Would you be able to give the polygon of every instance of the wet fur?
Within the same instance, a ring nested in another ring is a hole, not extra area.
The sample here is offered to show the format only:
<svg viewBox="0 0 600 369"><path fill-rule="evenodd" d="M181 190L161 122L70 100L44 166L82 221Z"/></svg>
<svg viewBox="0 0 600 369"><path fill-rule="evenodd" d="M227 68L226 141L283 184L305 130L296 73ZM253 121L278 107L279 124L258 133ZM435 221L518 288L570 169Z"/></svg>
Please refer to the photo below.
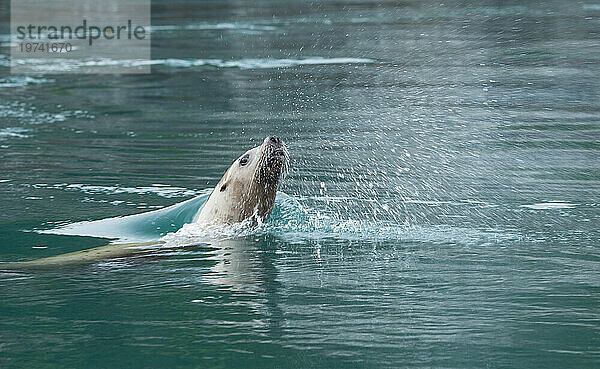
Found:
<svg viewBox="0 0 600 369"><path fill-rule="evenodd" d="M247 220L258 222L265 220L273 209L277 189L282 175L286 172L288 165L288 154L284 144L280 146L275 146L269 143L267 138L262 145L249 150L237 159L230 167L213 190L209 198L200 211L195 220L198 223L209 224L225 223L230 224ZM246 155L250 155L251 161L246 168L240 166L240 159ZM278 157L273 154L279 149L282 154Z"/></svg>

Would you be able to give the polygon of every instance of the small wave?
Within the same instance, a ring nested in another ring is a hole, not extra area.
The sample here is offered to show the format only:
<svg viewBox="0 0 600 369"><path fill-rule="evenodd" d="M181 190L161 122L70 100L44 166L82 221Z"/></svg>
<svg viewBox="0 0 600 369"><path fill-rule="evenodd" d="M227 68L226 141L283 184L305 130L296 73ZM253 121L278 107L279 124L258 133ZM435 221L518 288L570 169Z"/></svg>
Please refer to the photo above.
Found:
<svg viewBox="0 0 600 369"><path fill-rule="evenodd" d="M52 184L38 183L40 184L26 185L35 188L57 189L72 190L77 190L87 194L106 194L110 195L121 194L139 194L137 195L154 194L166 198L171 198L195 196L202 194L205 191L200 191L179 187L160 184L153 184L152 186L132 187L122 187L117 185L113 186L101 186L85 184L67 184L69 183Z"/></svg>
<svg viewBox="0 0 600 369"><path fill-rule="evenodd" d="M30 137L27 135L23 133L25 133L29 131L29 130L18 127L7 127L9 128L0 129L0 140L3 140L9 138L25 138Z"/></svg>
<svg viewBox="0 0 600 369"><path fill-rule="evenodd" d="M180 68L187 67L210 66L222 68L257 69L282 68L304 65L348 64L365 63L371 63L375 60L363 58L333 58L314 57L302 59L278 59L264 58L246 59L232 60L210 59L174 59L152 60L154 65L162 64L167 66Z"/></svg>
<svg viewBox="0 0 600 369"><path fill-rule="evenodd" d="M197 212L210 194L210 190L203 190L201 195L162 209L131 215L108 218L92 221L84 221L60 226L56 228L34 231L38 233L79 236L87 236L114 239L120 242L140 242L156 240L170 232L180 229L184 224L192 222Z"/></svg>
<svg viewBox="0 0 600 369"><path fill-rule="evenodd" d="M151 32L169 31L188 30L216 30L239 31L251 30L254 31L272 31L277 30L277 27L265 25L231 22L224 22L220 23L205 23L182 25L169 25L151 26Z"/></svg>
<svg viewBox="0 0 600 369"><path fill-rule="evenodd" d="M171 31L190 30L209 30L217 31L221 30L226 31L240 32L249 31L257 31L261 32L268 31L276 31L282 29L286 26L298 24L321 24L330 25L334 23L332 20L325 17L306 17L302 18L270 18L261 20L255 23L234 22L202 23L198 23L183 25L152 25L151 32ZM375 21L380 18L371 18Z"/></svg>
<svg viewBox="0 0 600 369"><path fill-rule="evenodd" d="M338 64L372 63L375 60L363 58L334 58L312 57L313 58L299 59L245 59L221 62L218 66L225 68L255 69L272 68L282 68L303 65L315 65Z"/></svg>
<svg viewBox="0 0 600 369"><path fill-rule="evenodd" d="M292 18L274 18L269 21L275 24L287 25L300 24L321 24L330 25L334 23L333 20L329 19L325 17L301 17L299 18L296 17Z"/></svg>
<svg viewBox="0 0 600 369"><path fill-rule="evenodd" d="M283 68L306 65L356 64L375 63L374 59L344 57L336 58L314 57L309 57L302 59L298 59L284 58L280 59L270 58L249 58L233 60L213 59L179 59L175 58L147 60L137 59L115 59L105 58L81 60L75 59L20 59L15 62L20 66L24 66L38 73L46 73L69 72L85 69L97 69L105 67L109 67L138 68L150 66L163 65L168 67L179 68L201 67L206 66L220 68L257 69L262 69Z"/></svg>
<svg viewBox="0 0 600 369"><path fill-rule="evenodd" d="M93 118L94 116L85 111L78 110L74 111L62 111L54 113L48 112L41 112L34 106L20 102L8 102L6 103L0 103L0 118L14 118L23 124L36 124L62 122L70 118L87 118L85 119Z"/></svg>
<svg viewBox="0 0 600 369"><path fill-rule="evenodd" d="M15 37L13 37L9 34L0 34L0 46L5 47L12 47L17 46L17 42L16 44L17 38Z"/></svg>
<svg viewBox="0 0 600 369"><path fill-rule="evenodd" d="M550 202L539 203L533 204L528 204L520 205L520 207L538 210L564 209L568 209L576 207L579 204L570 203L559 201L552 201Z"/></svg>
<svg viewBox="0 0 600 369"><path fill-rule="evenodd" d="M11 66L10 62L10 58L6 55L2 54L0 54L0 66L5 67L9 67Z"/></svg>
<svg viewBox="0 0 600 369"><path fill-rule="evenodd" d="M42 78L38 78L30 76L11 76L4 78L0 79L0 88L17 87L21 87L29 85L35 85L54 82L54 80L50 79Z"/></svg>

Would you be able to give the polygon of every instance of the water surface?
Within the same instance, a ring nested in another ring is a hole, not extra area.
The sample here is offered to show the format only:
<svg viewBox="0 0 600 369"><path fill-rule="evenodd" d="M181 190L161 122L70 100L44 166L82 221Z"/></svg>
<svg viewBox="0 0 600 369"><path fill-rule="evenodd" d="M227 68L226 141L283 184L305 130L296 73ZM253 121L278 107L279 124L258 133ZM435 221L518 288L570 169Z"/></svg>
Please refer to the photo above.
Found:
<svg viewBox="0 0 600 369"><path fill-rule="evenodd" d="M151 75L54 75L42 64L38 75L8 75L8 2L0 4L4 21L0 25L0 261L26 260L103 245L107 239L35 232L76 223L157 210L206 194L236 157L272 133L285 139L291 155L291 169L270 222L220 243L182 250L167 257L105 261L74 269L0 275L0 364L1 368L120 367L373 367L532 368L596 367L600 365L600 157L600 4L589 2L405 1L297 2L268 1L182 2L153 1ZM81 68L79 63L60 65L63 69Z"/></svg>

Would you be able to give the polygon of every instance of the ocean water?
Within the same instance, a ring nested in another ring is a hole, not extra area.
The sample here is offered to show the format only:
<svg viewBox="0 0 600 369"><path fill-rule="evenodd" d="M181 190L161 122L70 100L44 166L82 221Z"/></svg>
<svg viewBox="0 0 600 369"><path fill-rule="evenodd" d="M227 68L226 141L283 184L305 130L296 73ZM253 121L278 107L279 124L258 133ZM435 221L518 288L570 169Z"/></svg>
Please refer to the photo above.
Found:
<svg viewBox="0 0 600 369"><path fill-rule="evenodd" d="M56 63L38 60L37 75L9 75L8 1L0 2L0 242L0 262L29 260L119 242L158 239L194 246L151 257L108 260L73 268L0 274L0 368L225 368L248 367L575 368L600 368L600 3L553 1L254 1L154 2L152 13L152 75L59 74L55 72L115 65L142 66L144 61L85 60ZM285 139L292 161L270 220L255 228L233 227L212 235L212 243L188 222L234 159L272 133Z"/></svg>

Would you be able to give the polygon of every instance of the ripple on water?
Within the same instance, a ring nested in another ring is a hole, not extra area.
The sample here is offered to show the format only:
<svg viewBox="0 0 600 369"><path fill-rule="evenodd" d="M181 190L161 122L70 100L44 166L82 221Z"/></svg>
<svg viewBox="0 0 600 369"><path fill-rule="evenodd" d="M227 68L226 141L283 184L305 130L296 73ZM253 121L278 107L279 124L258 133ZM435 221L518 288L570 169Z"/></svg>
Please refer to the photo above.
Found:
<svg viewBox="0 0 600 369"><path fill-rule="evenodd" d="M248 30L257 31L274 31L278 28L274 26L257 24L236 22L226 22L210 23L206 22L204 23L199 23L180 25L153 25L151 28L151 32L155 33L165 31L178 31L201 30L208 30L239 31L243 32Z"/></svg>
<svg viewBox="0 0 600 369"><path fill-rule="evenodd" d="M575 207L579 204L565 202L561 201L551 201L549 202L538 203L532 204L528 204L520 205L520 208L521 207L538 210L542 210L563 209L570 209Z"/></svg>
<svg viewBox="0 0 600 369"><path fill-rule="evenodd" d="M186 188L161 184L152 184L151 186L131 187L125 187L117 185L111 186L107 186L93 185L77 183L73 184L64 183L54 184L39 183L30 185L26 184L24 186L28 187L48 189L63 189L69 191L80 191L86 194L106 194L110 195L121 194L136 194L140 195L149 194L155 194L161 197L168 198L185 197L203 194L205 190L200 191Z"/></svg>
<svg viewBox="0 0 600 369"><path fill-rule="evenodd" d="M272 58L248 58L228 60L220 59L179 59L175 58L147 60L137 59L117 59L103 58L82 60L78 59L20 59L15 62L21 66L25 66L38 73L52 73L83 70L96 70L100 71L104 68L123 67L130 68L162 65L171 68L194 68L203 67L249 69L261 69L284 68L306 65L355 64L375 63L374 59L347 57L332 58L318 57L307 57L300 59L284 58L280 59Z"/></svg>
<svg viewBox="0 0 600 369"><path fill-rule="evenodd" d="M94 117L94 116L83 110L66 110L55 112L41 111L37 109L37 107L30 104L16 101L0 103L0 118L13 119L19 123L24 124L34 124L53 123L66 121L69 118L79 118L90 119Z"/></svg>
<svg viewBox="0 0 600 369"><path fill-rule="evenodd" d="M21 87L29 85L37 85L45 83L51 83L55 81L52 79L30 76L20 76L11 76L0 79L0 88Z"/></svg>
<svg viewBox="0 0 600 369"><path fill-rule="evenodd" d="M7 128L0 129L0 140L4 140L10 138L25 138L30 137L24 133L29 132L29 130L19 127L9 127Z"/></svg>

